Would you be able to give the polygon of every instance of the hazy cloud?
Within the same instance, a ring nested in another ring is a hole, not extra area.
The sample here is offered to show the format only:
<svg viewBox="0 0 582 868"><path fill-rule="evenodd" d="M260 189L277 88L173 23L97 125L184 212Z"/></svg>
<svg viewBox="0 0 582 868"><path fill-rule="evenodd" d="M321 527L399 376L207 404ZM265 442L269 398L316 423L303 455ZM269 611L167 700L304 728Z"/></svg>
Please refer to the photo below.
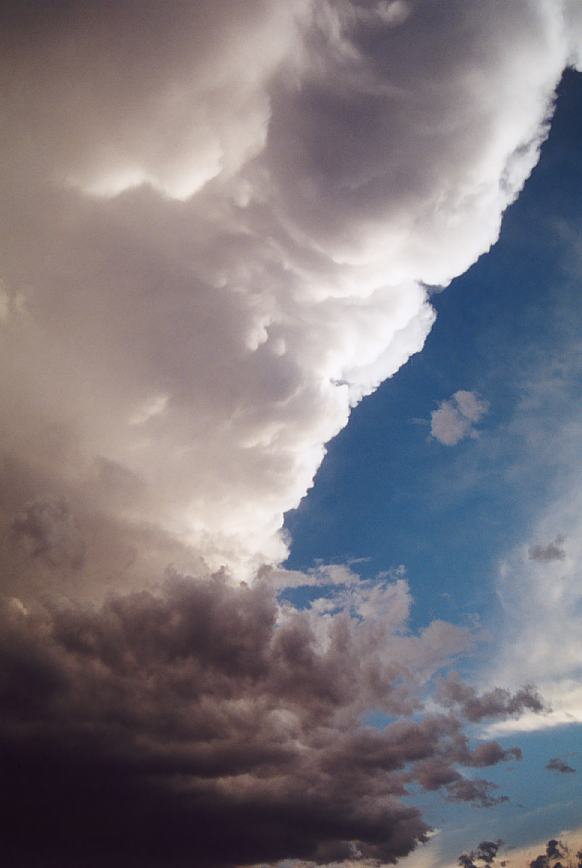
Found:
<svg viewBox="0 0 582 868"><path fill-rule="evenodd" d="M529 559L542 562L560 561L565 559L566 553L563 544L565 541L565 536L559 535L546 545L537 544L529 547Z"/></svg>
<svg viewBox="0 0 582 868"><path fill-rule="evenodd" d="M79 569L83 564L85 553L85 545L73 515L64 499L52 499L44 498L28 503L13 519L11 527L12 537L23 551L31 558L38 558L53 567Z"/></svg>

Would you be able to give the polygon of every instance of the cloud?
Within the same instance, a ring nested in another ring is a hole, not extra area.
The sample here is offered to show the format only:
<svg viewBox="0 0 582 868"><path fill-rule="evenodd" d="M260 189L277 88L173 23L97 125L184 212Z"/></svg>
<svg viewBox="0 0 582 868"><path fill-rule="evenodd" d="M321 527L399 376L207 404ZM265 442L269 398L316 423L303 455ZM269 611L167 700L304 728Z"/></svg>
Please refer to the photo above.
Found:
<svg viewBox="0 0 582 868"><path fill-rule="evenodd" d="M558 535L555 539L546 545L537 544L529 547L529 559L543 562L548 562L557 560L561 561L565 559L566 555L563 545L565 539L562 535Z"/></svg>
<svg viewBox="0 0 582 868"><path fill-rule="evenodd" d="M6 145L0 184L7 207L0 239L0 277L23 296L21 312L2 321L0 390L6 411L1 452L49 481L57 496L73 486L91 500L98 462L110 461L140 482L140 495L102 505L112 519L152 527L197 550L214 568L225 562L252 575L257 564L282 562L287 550L282 518L307 492L325 453L325 445L347 422L351 408L421 349L434 318L424 286L449 283L497 240L502 212L513 201L535 163L547 130L557 83L566 64L574 61L575 8L541 2L442 4L437 15L431 4L296 0L283 4L218 0L181 4L170 17L154 2L80 6L61 0L50 5L4 3L0 54L7 84L3 108ZM470 431L480 404L468 393L457 393L456 409Z"/></svg>
<svg viewBox="0 0 582 868"><path fill-rule="evenodd" d="M210 866L243 865L294 858L317 862L376 860L388 863L412 850L429 832L418 811L401 800L411 786L444 791L447 798L488 806L500 800L487 780L466 778L459 769L495 764L519 755L484 742L473 749L454 714L419 713L421 696L434 671L468 646L468 633L449 624L437 643L431 626L415 635L406 630L406 609L392 624L383 613L339 605L335 614L320 614L316 607L300 610L278 602L273 588L260 579L251 587L220 573L196 578L174 575L157 591L110 597L101 607L74 605L29 610L10 604L3 607L0 647L1 742L6 830L3 846L11 865L98 865L183 866L193 863ZM362 724L363 712L374 708L394 718L382 730ZM391 599L407 590L387 584L383 592Z"/></svg>
<svg viewBox="0 0 582 868"><path fill-rule="evenodd" d="M492 865L496 860L500 848L503 843L500 839L496 841L484 841L479 844L476 850L461 854L458 858L457 863L462 868L477 868L475 863L479 862L486 866Z"/></svg>
<svg viewBox="0 0 582 868"><path fill-rule="evenodd" d="M72 569L79 569L83 564L85 556L85 545L74 518L63 498L58 500L46 498L28 503L13 519L11 528L12 536L17 545L31 558L37 558L56 568L68 567Z"/></svg>
<svg viewBox="0 0 582 868"><path fill-rule="evenodd" d="M467 720L473 722L479 722L488 718L496 718L517 717L523 714L526 710L538 714L548 710L537 690L530 685L521 688L513 693L506 689L498 688L479 694L474 687L461 681L457 673L452 673L439 681L436 693L436 700L446 707L453 708Z"/></svg>
<svg viewBox="0 0 582 868"><path fill-rule="evenodd" d="M554 500L544 507L531 533L531 540L549 539L554 541L544 546L526 540L517 546L501 564L497 587L503 614L498 650L491 663L487 677L495 681L514 686L534 679L552 711L544 716L523 714L516 726L507 723L507 731L517 728L533 729L582 721L582 694L579 677L580 662L579 635L582 628L580 601L580 567L582 552L580 544L580 492L570 478L572 464L568 461L569 451L566 447L561 451L565 461L564 474L560 473L555 488L558 493ZM490 731L501 732L506 725L499 723ZM579 431L579 422L571 425L572 433ZM561 543L567 536L568 548Z"/></svg>
<svg viewBox="0 0 582 868"><path fill-rule="evenodd" d="M576 770L569 765L566 761L558 757L554 757L549 760L545 767L548 770L552 771L556 771L563 774L574 773Z"/></svg>
<svg viewBox="0 0 582 868"><path fill-rule="evenodd" d="M503 795L498 796L494 795L497 785L482 779L472 779L465 777L455 770L437 761L428 760L420 765L418 780L422 787L428 791L444 788L447 800L454 802L470 802L481 807L492 807L498 804L508 801L508 797Z"/></svg>
<svg viewBox="0 0 582 868"><path fill-rule="evenodd" d="M431 413L431 435L443 445L452 446L466 438L475 438L479 435L474 426L487 414L489 405L475 393L461 390L456 392L449 400L440 402L438 408Z"/></svg>

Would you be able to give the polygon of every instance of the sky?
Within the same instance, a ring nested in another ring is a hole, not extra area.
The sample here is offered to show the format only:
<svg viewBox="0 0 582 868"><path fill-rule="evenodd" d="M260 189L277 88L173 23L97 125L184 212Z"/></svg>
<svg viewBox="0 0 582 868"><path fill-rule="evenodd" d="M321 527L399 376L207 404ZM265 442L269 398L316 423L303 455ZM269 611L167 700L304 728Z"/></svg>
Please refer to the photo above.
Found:
<svg viewBox="0 0 582 868"><path fill-rule="evenodd" d="M574 0L171 0L7 2L0 5L2 100L0 276L0 746L5 853L13 868L203 868L343 866L577 866L582 845L582 585L581 387L582 383L582 7Z"/></svg>

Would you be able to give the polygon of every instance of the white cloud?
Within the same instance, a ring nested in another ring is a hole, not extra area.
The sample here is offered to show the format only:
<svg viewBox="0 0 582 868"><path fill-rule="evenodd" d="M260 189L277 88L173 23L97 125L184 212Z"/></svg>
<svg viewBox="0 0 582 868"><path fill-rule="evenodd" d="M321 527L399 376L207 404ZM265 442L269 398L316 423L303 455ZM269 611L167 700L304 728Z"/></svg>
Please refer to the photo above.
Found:
<svg viewBox="0 0 582 868"><path fill-rule="evenodd" d="M484 417L488 410L489 404L480 398L476 393L460 390L453 394L451 398L440 403L437 409L431 413L431 435L443 445L452 446L466 438L476 438L478 433L474 426Z"/></svg>
<svg viewBox="0 0 582 868"><path fill-rule="evenodd" d="M0 182L8 208L0 243L0 267L9 285L26 287L27 318L6 319L0 354L0 387L7 413L1 448L38 482L75 500L88 499L115 520L146 525L201 553L211 564L254 565L284 558L283 516L308 490L325 453L325 444L346 424L351 408L421 349L434 317L423 285L448 283L496 241L503 209L514 199L539 156L557 83L573 49L560 2L444 4L436 22L428 4L292 1L288 2L204 0L178 7L169 17L158 3L128 4L99 7L39 21L15 10L2 34L1 64L7 70L3 125L9 142ZM456 418L470 434L479 410L468 393L459 393L451 431ZM133 480L131 498L102 480L103 459ZM26 32L34 26L34 58ZM150 401L165 395L164 407Z"/></svg>

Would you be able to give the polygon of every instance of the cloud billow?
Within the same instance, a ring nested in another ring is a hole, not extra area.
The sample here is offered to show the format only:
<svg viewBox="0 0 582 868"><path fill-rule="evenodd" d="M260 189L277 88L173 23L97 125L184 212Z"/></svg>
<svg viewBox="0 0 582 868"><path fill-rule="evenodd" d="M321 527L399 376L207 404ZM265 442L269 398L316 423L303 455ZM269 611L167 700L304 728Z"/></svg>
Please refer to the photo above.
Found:
<svg viewBox="0 0 582 868"><path fill-rule="evenodd" d="M154 0L111 5L60 1L50 4L3 4L0 55L6 83L2 112L6 137L0 184L7 207L0 243L2 294L0 388L7 413L0 448L60 496L65 486L91 501L104 460L137 482L131 500L111 496L103 507L114 519L147 524L192 543L214 568L226 563L252 572L261 562L280 563L287 551L282 517L308 491L329 441L347 422L351 408L421 349L435 317L424 286L450 283L496 241L502 214L534 166L548 128L556 86L566 65L577 62L575 10L570 3L420 2L377 3L360 0L294 0L287 2L216 0L177 4L168 16ZM466 435L474 429L468 393L459 392Z"/></svg>
<svg viewBox="0 0 582 868"><path fill-rule="evenodd" d="M534 687L530 685L521 688L514 692L502 688L496 687L481 694L471 685L463 682L456 673L450 673L446 679L441 679L438 685L436 695L440 703L445 707L452 708L465 719L473 723L497 717L517 717L527 711L538 714L548 710L542 698Z"/></svg>
<svg viewBox="0 0 582 868"><path fill-rule="evenodd" d="M336 612L321 614L314 608L297 610L279 602L269 584L235 585L224 573L199 578L171 576L162 590L110 598L102 607L70 606L28 612L14 603L4 605L0 646L2 721L0 726L3 779L4 851L12 866L124 866L249 865L294 857L317 863L368 859L391 863L425 839L428 829L419 812L401 799L413 786L442 791L447 798L488 806L502 799L486 780L465 776L458 768L480 768L521 756L518 749L503 750L495 741L471 747L458 718L449 712L419 714L423 687L436 669L466 648L470 637L463 629L436 622L415 636L406 630L407 590L403 582L385 586L384 593L393 606L402 597L401 615L390 625L385 616L367 608L368 584L354 585L348 609L340 596ZM361 723L365 711L379 710L395 719L381 730Z"/></svg>

